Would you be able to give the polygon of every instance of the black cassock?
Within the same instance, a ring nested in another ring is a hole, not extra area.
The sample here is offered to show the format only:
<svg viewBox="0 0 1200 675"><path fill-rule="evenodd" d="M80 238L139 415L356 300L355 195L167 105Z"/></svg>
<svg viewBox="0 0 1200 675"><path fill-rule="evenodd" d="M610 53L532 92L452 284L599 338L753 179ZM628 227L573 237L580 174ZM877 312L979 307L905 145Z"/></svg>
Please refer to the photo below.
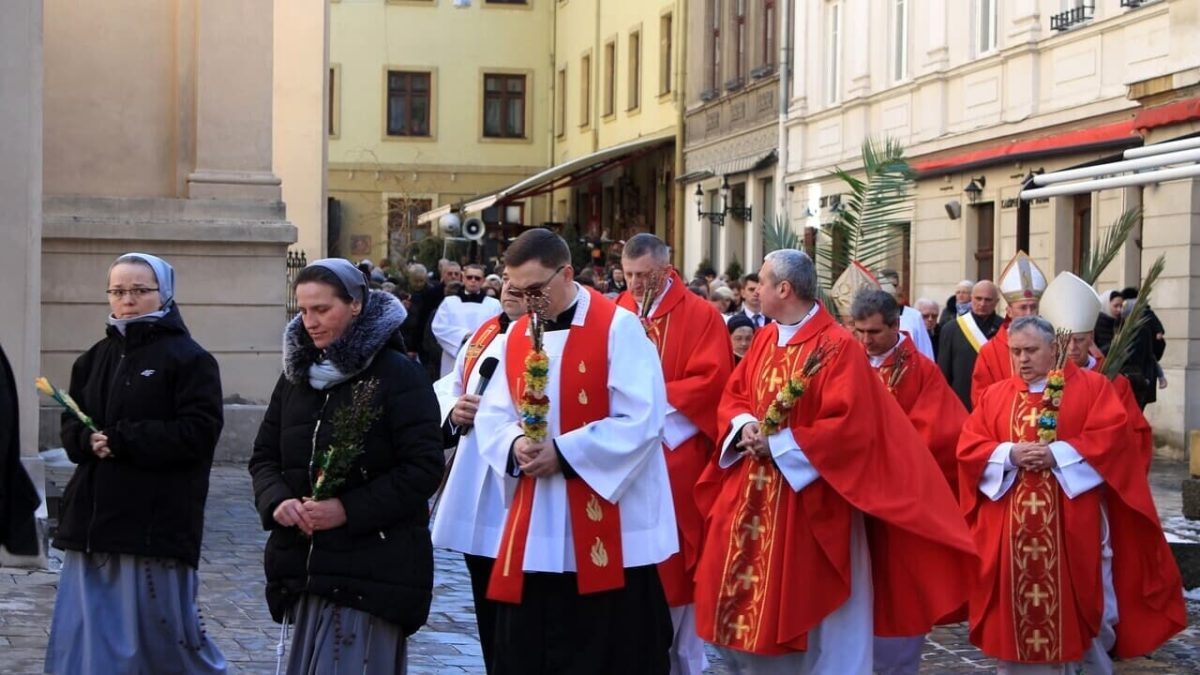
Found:
<svg viewBox="0 0 1200 675"><path fill-rule="evenodd" d="M937 353L937 363L952 388L969 411L972 409L971 398L971 384L973 371L978 354L964 335L962 328L956 319L942 324ZM974 317L979 328L989 340L995 336L1002 323L1002 319L995 313L981 320L978 316Z"/></svg>

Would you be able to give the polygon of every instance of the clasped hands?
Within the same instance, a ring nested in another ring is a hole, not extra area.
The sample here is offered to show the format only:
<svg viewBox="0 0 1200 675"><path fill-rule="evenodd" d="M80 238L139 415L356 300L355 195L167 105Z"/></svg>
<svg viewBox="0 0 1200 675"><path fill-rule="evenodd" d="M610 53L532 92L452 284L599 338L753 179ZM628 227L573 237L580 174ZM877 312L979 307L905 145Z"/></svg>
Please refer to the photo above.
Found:
<svg viewBox="0 0 1200 675"><path fill-rule="evenodd" d="M1056 466L1056 460L1048 445L1043 443L1023 442L1014 444L1010 452L1010 460L1016 467L1031 471L1039 471L1051 469Z"/></svg>
<svg viewBox="0 0 1200 675"><path fill-rule="evenodd" d="M771 453L767 438L762 432L760 425L756 422L749 422L741 428L741 437L736 446L739 450L742 457L753 457L759 459L766 459L771 457Z"/></svg>
<svg viewBox="0 0 1200 675"><path fill-rule="evenodd" d="M285 500L278 505L273 514L274 521L285 527L298 527L306 536L310 536L316 531L333 529L347 523L347 517L342 502L337 497L318 501L306 496L303 500L294 498Z"/></svg>
<svg viewBox="0 0 1200 675"><path fill-rule="evenodd" d="M518 468L525 474L535 478L548 477L560 472L560 467L556 450L552 441L535 442L528 437L522 436L517 439L513 445L513 452Z"/></svg>

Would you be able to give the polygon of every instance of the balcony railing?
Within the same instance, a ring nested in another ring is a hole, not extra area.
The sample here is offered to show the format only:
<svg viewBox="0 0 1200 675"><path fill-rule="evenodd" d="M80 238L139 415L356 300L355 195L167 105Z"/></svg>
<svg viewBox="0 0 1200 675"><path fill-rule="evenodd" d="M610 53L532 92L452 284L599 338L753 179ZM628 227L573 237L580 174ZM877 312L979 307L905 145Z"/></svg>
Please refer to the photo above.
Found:
<svg viewBox="0 0 1200 675"><path fill-rule="evenodd" d="M1056 15L1051 16L1051 29L1055 31L1064 31L1076 25L1090 21L1093 17L1094 6L1084 5L1069 9Z"/></svg>

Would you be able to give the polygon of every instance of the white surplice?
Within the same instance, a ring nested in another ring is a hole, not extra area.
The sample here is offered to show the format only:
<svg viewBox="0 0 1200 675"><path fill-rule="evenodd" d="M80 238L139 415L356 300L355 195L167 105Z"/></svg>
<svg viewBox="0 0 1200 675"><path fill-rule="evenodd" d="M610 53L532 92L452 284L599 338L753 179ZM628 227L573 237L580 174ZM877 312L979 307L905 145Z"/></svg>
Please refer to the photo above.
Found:
<svg viewBox="0 0 1200 675"><path fill-rule="evenodd" d="M500 313L502 308L498 300L489 296L484 296L481 303L465 302L457 296L450 296L445 298L436 311L429 328L442 350L440 375L445 376L453 369L456 358L463 344L484 322Z"/></svg>
<svg viewBox="0 0 1200 675"><path fill-rule="evenodd" d="M900 329L909 334L917 351L924 355L931 360L935 360L932 343L924 323L924 319L917 310L906 305L902 309L899 319Z"/></svg>
<svg viewBox="0 0 1200 675"><path fill-rule="evenodd" d="M459 439L452 468L433 519L432 540L434 545L470 555L493 557L498 549L507 512L504 480L495 474L481 457L478 444L479 433L471 426ZM461 376L467 350L461 350L451 371L433 385L439 402L443 422L447 421L456 402L464 392L475 393L479 384L479 366L490 357L502 358L503 336L497 336L480 355L464 387ZM495 375L488 387L495 386Z"/></svg>
<svg viewBox="0 0 1200 675"><path fill-rule="evenodd" d="M851 592L847 601L827 616L808 633L808 651L775 656L759 655L718 647L729 663L733 673L751 675L767 675L801 673L807 675L870 675L873 667L873 587L871 577L871 559L862 512L853 509L850 538ZM790 429L785 427L766 439L774 462L792 489L798 492L820 478L820 474L807 458ZM733 442L744 425L758 420L750 414L739 414L730 423L731 433L721 442L720 468L728 468L743 458ZM784 347L820 309L816 304L799 323L791 325L778 324L778 346Z"/></svg>
<svg viewBox="0 0 1200 675"><path fill-rule="evenodd" d="M618 307L608 337L609 366L608 371L609 416L562 435L557 404L564 396L559 387L563 352L570 330L545 332L544 347L550 362L547 392L550 403L547 438L554 440L564 459L598 495L619 505L624 567L655 565L678 551L678 538L668 475L660 441L666 408L665 387L656 351L635 314ZM560 474L537 479L523 564L524 571L562 573L576 570L566 492L566 479ZM518 480L507 473L511 445L522 433L508 383L505 358L501 358L491 383L482 398L475 426L480 453L495 476L506 482L506 499L510 501ZM587 320L591 297L582 287L576 285L576 309L571 325L578 326ZM486 553L494 558L498 549Z"/></svg>

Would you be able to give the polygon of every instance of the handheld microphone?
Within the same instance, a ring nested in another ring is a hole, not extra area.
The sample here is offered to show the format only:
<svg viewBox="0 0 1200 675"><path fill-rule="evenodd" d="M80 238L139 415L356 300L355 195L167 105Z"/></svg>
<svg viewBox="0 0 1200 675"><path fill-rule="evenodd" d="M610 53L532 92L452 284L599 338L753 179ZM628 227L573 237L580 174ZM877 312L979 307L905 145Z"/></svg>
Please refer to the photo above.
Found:
<svg viewBox="0 0 1200 675"><path fill-rule="evenodd" d="M498 364L498 357L489 357L480 364L479 373L480 377L474 395L481 396L489 384L491 379Z"/></svg>

